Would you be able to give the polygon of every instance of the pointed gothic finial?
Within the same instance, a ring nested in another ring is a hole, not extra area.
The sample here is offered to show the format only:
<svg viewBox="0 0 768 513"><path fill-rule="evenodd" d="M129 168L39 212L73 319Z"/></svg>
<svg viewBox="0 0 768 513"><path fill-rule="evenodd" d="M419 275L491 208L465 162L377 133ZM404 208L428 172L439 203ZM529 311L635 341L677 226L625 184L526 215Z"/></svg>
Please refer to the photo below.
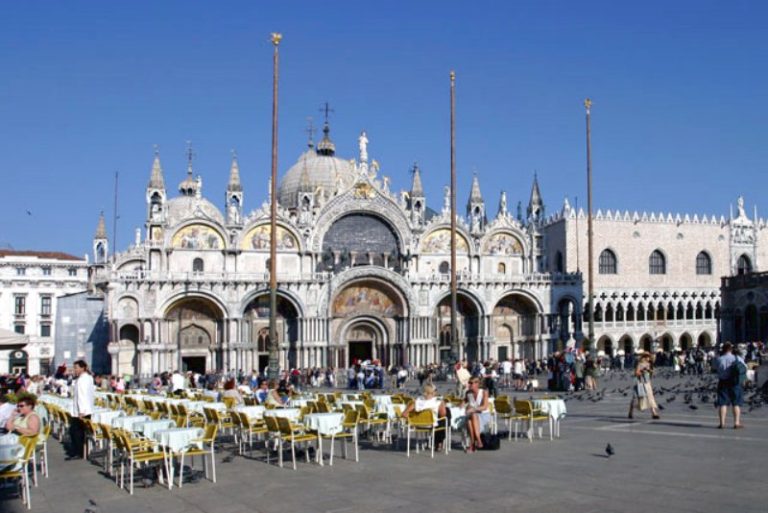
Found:
<svg viewBox="0 0 768 513"><path fill-rule="evenodd" d="M423 187L420 175L420 170L416 161L414 163L411 171L413 175L411 191L411 197L424 197L424 192Z"/></svg>
<svg viewBox="0 0 768 513"><path fill-rule="evenodd" d="M238 160L236 151L233 148L232 153L232 160L230 172L229 183L228 181L227 191L232 192L238 192L242 191L242 187L240 179L239 168Z"/></svg>
<svg viewBox="0 0 768 513"><path fill-rule="evenodd" d="M538 182L537 171L534 171L534 175L531 193L531 197L530 199L531 205L540 205L543 203Z"/></svg>
<svg viewBox="0 0 768 513"><path fill-rule="evenodd" d="M472 202L481 202L483 201L480 189L478 176L476 171L473 171L473 176L469 201Z"/></svg>
<svg viewBox="0 0 768 513"><path fill-rule="evenodd" d="M148 184L148 188L159 189L165 189L164 178L159 155L159 149L157 145L154 145L154 156L150 180Z"/></svg>
<svg viewBox="0 0 768 513"><path fill-rule="evenodd" d="M96 231L94 236L94 240L101 239L106 239L107 235L105 223L105 219L103 209L100 213Z"/></svg>

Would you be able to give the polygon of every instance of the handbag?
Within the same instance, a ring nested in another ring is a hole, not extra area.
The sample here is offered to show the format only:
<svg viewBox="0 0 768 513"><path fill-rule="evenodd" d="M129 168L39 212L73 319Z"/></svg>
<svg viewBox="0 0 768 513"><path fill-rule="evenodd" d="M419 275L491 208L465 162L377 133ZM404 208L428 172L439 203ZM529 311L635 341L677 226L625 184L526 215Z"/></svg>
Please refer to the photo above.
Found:
<svg viewBox="0 0 768 513"><path fill-rule="evenodd" d="M646 395L646 390L643 382L639 381L637 381L635 385L635 392L638 398L645 398L647 394Z"/></svg>

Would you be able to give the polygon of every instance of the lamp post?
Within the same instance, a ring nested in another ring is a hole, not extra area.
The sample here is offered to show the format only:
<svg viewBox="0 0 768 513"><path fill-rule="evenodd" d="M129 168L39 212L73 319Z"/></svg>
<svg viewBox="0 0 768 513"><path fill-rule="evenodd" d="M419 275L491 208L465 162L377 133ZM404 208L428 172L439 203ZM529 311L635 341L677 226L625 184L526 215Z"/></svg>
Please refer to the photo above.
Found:
<svg viewBox="0 0 768 513"><path fill-rule="evenodd" d="M587 166L588 224L587 230L588 248L588 337L585 346L585 348L590 354L594 352L595 335L594 328L594 291L593 233L592 198L592 179L591 156L591 100L588 98L584 100L584 104L586 111L586 148Z"/></svg>
<svg viewBox="0 0 768 513"><path fill-rule="evenodd" d="M268 378L273 379L278 378L279 370L279 349L276 326L277 322L277 257L276 253L277 243L277 159L278 137L278 98L279 54L278 47L283 35L279 33L271 33L271 40L273 47L273 92L272 115L272 143L271 166L270 203L270 303L269 334Z"/></svg>
<svg viewBox="0 0 768 513"><path fill-rule="evenodd" d="M450 262L451 281L450 283L451 317L451 335L450 358L449 362L452 368L458 360L459 352L459 347L457 323L457 282L456 259L456 179L455 160L456 160L455 147L455 71L450 71L450 200L451 214L450 224L451 238L450 251L451 249Z"/></svg>

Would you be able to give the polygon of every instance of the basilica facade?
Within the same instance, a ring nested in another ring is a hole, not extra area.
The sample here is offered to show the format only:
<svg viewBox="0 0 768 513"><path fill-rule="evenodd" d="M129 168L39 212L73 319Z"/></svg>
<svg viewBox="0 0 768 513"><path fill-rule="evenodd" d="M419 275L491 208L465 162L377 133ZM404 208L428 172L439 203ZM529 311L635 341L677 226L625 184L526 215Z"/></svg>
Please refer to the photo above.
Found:
<svg viewBox="0 0 768 513"><path fill-rule="evenodd" d="M450 212L448 199L436 209L428 207L418 168L414 167L411 189L394 193L375 160L368 160L366 134L361 134L357 159L337 157L327 123L322 140L310 146L279 181L277 238L278 328L281 367L345 366L355 359L379 359L384 364L425 364L446 358L450 345ZM203 196L202 180L195 176L191 159L177 196L169 197L159 155L155 155L146 192L147 216L145 230L137 232L134 244L109 263L105 257L106 237L100 232L94 239L93 286L103 292L110 329L109 349L113 372L143 375L176 368L198 370L244 370L267 367L269 341L269 199L260 207L246 214L238 160L233 157L225 204L220 209ZM496 215L489 215L475 175L465 214L457 222L458 330L462 357L471 360L516 357L536 358L546 354L560 341L581 339L582 278L577 272L550 272L545 266L544 215L538 185L534 187L527 221L509 214L503 194Z"/></svg>
<svg viewBox="0 0 768 513"><path fill-rule="evenodd" d="M338 157L326 122L321 142L311 144L279 181L277 238L278 328L281 367L346 366L355 359L380 359L384 365L420 365L446 359L450 346L450 197L445 190L443 205L428 205L418 167L413 167L411 190L394 192L376 160L368 158L368 137L361 133L357 158ZM175 368L200 371L265 369L268 360L270 197L258 208L247 211L237 158L232 159L224 203L220 208L203 196L202 178L195 176L192 160L174 198L169 195L160 159L156 153L146 191L146 223L131 247L108 262L106 235L100 230L94 239L94 261L90 270L92 287L104 293L112 371L143 376ZM586 217L566 204L548 217L536 178L525 211L508 212L506 195L501 192L495 213L488 212L477 175L473 177L465 214L457 220L458 334L462 359L539 358L563 346L583 341L587 260ZM755 269L764 258L765 222L747 217L740 202L737 215L724 219L604 212L595 215L595 327L599 350L609 352L714 344L717 337L720 276Z"/></svg>

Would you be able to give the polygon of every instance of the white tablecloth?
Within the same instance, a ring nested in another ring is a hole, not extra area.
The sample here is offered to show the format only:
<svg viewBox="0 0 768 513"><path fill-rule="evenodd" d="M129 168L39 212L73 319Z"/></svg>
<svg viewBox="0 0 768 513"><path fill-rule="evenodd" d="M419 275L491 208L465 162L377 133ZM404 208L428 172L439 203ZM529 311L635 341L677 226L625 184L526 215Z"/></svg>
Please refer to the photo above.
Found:
<svg viewBox="0 0 768 513"><path fill-rule="evenodd" d="M153 433L153 438L161 445L173 452L180 452L188 448L193 445L197 447L202 447L200 442L194 443L191 441L202 437L204 433L203 428L171 428L173 429L158 430Z"/></svg>
<svg viewBox="0 0 768 513"><path fill-rule="evenodd" d="M449 406L448 408L451 413L451 430L458 430L464 427L466 419L466 409L462 406Z"/></svg>
<svg viewBox="0 0 768 513"><path fill-rule="evenodd" d="M14 444L9 444L7 445L0 445L0 471L10 471L19 470L21 467L19 460L24 456L24 448L22 445Z"/></svg>
<svg viewBox="0 0 768 513"><path fill-rule="evenodd" d="M106 411L101 411L93 413L91 417L92 422L100 424L111 424L113 419L123 416L124 412L116 410L108 410Z"/></svg>
<svg viewBox="0 0 768 513"><path fill-rule="evenodd" d="M204 409L211 409L215 410L219 412L226 412L227 408L226 404L222 402L191 401L187 403L187 407L190 412L196 412L202 414Z"/></svg>
<svg viewBox="0 0 768 513"><path fill-rule="evenodd" d="M299 418L301 412L299 408L275 408L277 409L265 410L263 416L283 417L287 418L292 421L297 421Z"/></svg>
<svg viewBox="0 0 768 513"><path fill-rule="evenodd" d="M149 421L133 424L133 430L144 435L146 438L154 438L154 433L161 430L166 430L175 427L175 422L171 420L155 420L153 421Z"/></svg>
<svg viewBox="0 0 768 513"><path fill-rule="evenodd" d="M112 426L115 428L119 428L131 431L135 431L134 426L136 424L145 422L151 420L150 416L142 415L136 415L132 416L123 416L112 419Z"/></svg>
<svg viewBox="0 0 768 513"><path fill-rule="evenodd" d="M8 433L0 436L0 446L14 446L19 444L19 436L14 433Z"/></svg>
<svg viewBox="0 0 768 513"><path fill-rule="evenodd" d="M303 421L306 428L318 432L319 434L329 436L337 434L341 432L343 428L342 423L345 415L341 413L317 413L313 414L305 415Z"/></svg>
<svg viewBox="0 0 768 513"><path fill-rule="evenodd" d="M566 416L566 406L564 401L560 399L546 399L544 400L533 400L532 405L534 409L539 409L544 413L549 415L551 419L558 420Z"/></svg>
<svg viewBox="0 0 768 513"><path fill-rule="evenodd" d="M288 405L293 408L301 408L307 405L308 401L315 401L315 398L300 397L296 397L289 400Z"/></svg>
<svg viewBox="0 0 768 513"><path fill-rule="evenodd" d="M235 411L243 413L251 420L258 420L262 419L266 410L264 406L257 405L253 406L241 406L235 406Z"/></svg>

